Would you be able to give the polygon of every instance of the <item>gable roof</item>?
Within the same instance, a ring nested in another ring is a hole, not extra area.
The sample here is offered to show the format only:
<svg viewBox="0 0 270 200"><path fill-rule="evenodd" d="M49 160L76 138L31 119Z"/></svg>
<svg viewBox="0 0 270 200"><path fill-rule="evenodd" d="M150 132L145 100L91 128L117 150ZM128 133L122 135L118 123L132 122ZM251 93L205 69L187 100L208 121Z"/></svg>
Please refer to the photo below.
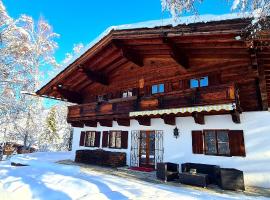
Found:
<svg viewBox="0 0 270 200"><path fill-rule="evenodd" d="M180 19L180 21L176 22L172 19L159 20L116 26L112 26L107 29L86 47L83 52L76 57L73 61L68 64L68 66L39 90L37 92L38 95L56 97L57 95L52 91L52 87L58 84L63 84L69 76L74 75L77 73L78 66L85 62L92 63L91 59L101 53L100 55L104 54L104 49L111 47L110 45L113 45L115 40L122 42L125 38L150 39L162 39L165 35L170 37L191 36L202 38L205 35L214 34L222 37L222 34L226 35L230 34L231 38L241 33L242 28L246 26L250 23L251 19L242 19L246 15L231 14L219 15L221 16L213 15L208 15L184 17ZM96 70L94 66L90 66L91 70L95 71ZM101 57L98 59L102 59L102 55Z"/></svg>

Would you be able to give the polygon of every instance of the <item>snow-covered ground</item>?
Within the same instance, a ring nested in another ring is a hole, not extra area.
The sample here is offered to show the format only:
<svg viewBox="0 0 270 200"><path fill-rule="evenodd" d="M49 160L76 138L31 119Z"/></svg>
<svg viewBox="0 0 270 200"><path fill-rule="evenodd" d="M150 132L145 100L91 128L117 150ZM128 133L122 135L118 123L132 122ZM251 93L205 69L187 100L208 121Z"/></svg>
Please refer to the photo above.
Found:
<svg viewBox="0 0 270 200"><path fill-rule="evenodd" d="M94 172L85 174L80 171L79 167L62 165L53 162L73 157L70 153L35 153L33 154L18 155L11 159L12 162L27 164L31 166L19 167L14 167L10 166L10 161L4 161L0 162L0 200L22 200L35 199L58 200L74 199L87 200L93 199L97 200L108 199L116 199L114 200L128 199L201 199L268 199L264 197L260 197L244 196L243 194L239 194L232 196L228 194L221 194L171 186L160 184L147 183L142 181L130 180L100 173L95 174Z"/></svg>

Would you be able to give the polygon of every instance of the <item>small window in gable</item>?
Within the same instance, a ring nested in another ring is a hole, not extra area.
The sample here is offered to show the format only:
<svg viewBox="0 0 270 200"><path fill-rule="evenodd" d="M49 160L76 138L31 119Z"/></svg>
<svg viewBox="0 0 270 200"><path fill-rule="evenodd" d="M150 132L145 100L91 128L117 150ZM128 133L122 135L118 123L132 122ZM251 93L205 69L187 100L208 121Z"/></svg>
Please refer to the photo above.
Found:
<svg viewBox="0 0 270 200"><path fill-rule="evenodd" d="M164 84L162 83L163 84L152 85L152 94L163 93L164 93L165 89L164 88Z"/></svg>
<svg viewBox="0 0 270 200"><path fill-rule="evenodd" d="M199 87L199 81L196 79L191 79L190 82L190 86L191 88L195 88Z"/></svg>
<svg viewBox="0 0 270 200"><path fill-rule="evenodd" d="M204 87L208 86L208 76L204 77L203 76L200 80L200 87Z"/></svg>
<svg viewBox="0 0 270 200"><path fill-rule="evenodd" d="M197 79L191 79L190 82L190 88L193 88L204 87L208 86L208 76L204 76L206 77L202 77Z"/></svg>
<svg viewBox="0 0 270 200"><path fill-rule="evenodd" d="M123 99L124 98L131 97L133 96L133 94L131 90L126 90L128 91L124 91L122 94Z"/></svg>

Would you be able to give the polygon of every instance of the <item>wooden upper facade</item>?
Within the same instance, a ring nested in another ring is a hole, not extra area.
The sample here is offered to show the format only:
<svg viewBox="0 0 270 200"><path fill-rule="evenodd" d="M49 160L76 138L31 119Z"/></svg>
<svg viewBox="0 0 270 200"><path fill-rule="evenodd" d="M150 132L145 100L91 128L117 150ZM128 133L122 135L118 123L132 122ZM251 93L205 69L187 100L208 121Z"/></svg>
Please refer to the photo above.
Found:
<svg viewBox="0 0 270 200"><path fill-rule="evenodd" d="M234 122L239 123L239 114L243 111L252 111L267 110L270 102L270 35L268 30L262 31L259 38L249 41L239 38L243 33L243 29L251 23L249 19L234 19L230 20L203 23L196 23L187 25L169 26L123 30L113 30L36 93L39 95L63 99L79 105L69 106L68 121L75 126L96 126L98 121L103 126L111 126L114 119L118 124L128 126L130 117L129 113L134 111L153 110L234 103L237 107L232 111L218 111L185 113L152 116L151 117L162 117L167 124L175 124L175 116L183 116L192 115L197 123L204 124L203 116L209 114L218 114L231 113ZM207 86L193 88L191 80L207 77ZM151 125L149 116L139 116L135 118L143 125ZM161 92L159 93L159 85L161 85Z"/></svg>

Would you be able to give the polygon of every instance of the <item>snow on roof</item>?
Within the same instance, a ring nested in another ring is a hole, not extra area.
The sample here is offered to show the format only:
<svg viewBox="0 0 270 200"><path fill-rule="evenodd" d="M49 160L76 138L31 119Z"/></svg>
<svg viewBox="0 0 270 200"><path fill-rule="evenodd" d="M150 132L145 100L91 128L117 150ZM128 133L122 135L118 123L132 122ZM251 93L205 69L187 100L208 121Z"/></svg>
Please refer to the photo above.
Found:
<svg viewBox="0 0 270 200"><path fill-rule="evenodd" d="M79 58L88 50L91 48L100 41L112 31L115 30L126 30L130 29L147 28L153 28L162 26L166 26L170 25L174 27L178 25L182 25L186 24L186 25L194 23L204 23L216 21L228 20L240 18L245 18L249 17L249 13L229 13L231 14L216 15L210 14L200 15L196 15L181 17L177 20L171 18L158 20L154 20L141 22L130 24L119 25L113 26L108 27L106 30L99 35L91 42L87 45L75 56L64 66L64 68L61 67L57 70L56 71L54 76L58 75L60 73L64 70ZM44 81L44 85L48 84L54 77L47 81Z"/></svg>

